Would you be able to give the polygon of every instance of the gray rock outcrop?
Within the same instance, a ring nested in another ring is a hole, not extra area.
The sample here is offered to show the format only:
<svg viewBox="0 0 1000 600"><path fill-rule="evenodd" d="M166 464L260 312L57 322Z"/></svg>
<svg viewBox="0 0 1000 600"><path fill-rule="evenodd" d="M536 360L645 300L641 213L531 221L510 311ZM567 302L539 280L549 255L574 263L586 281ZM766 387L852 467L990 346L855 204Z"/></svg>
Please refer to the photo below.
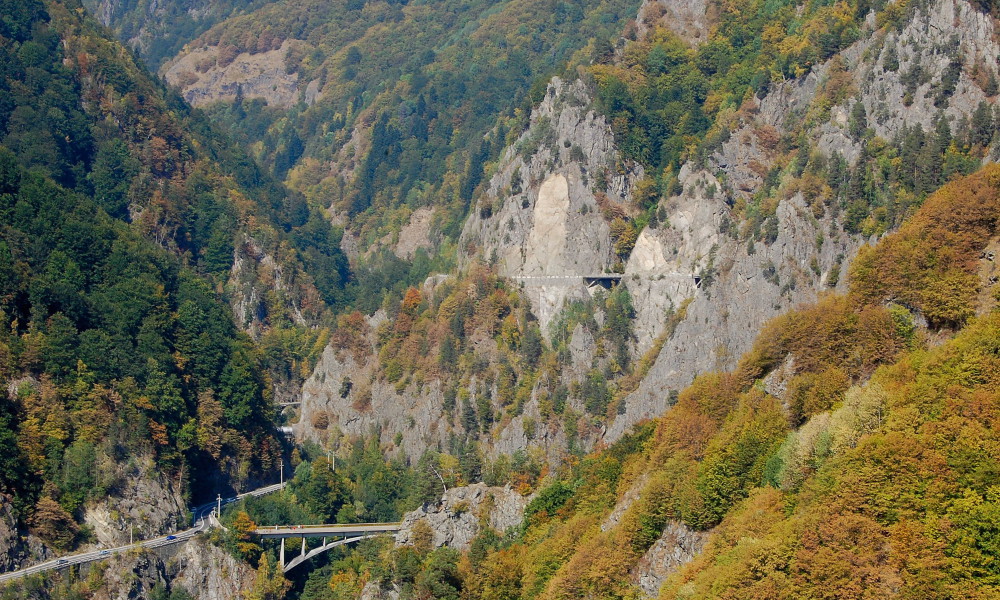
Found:
<svg viewBox="0 0 1000 600"><path fill-rule="evenodd" d="M18 524L12 505L6 496L0 494L0 572L6 572L16 570L35 562L51 557L51 553L33 536L23 534L18 528Z"/></svg>
<svg viewBox="0 0 1000 600"><path fill-rule="evenodd" d="M293 428L298 437L324 443L335 441L330 437L343 433L353 436L365 436L380 429L383 433L383 441L394 445L407 456L419 456L425 449L437 447L445 442L449 427L444 415L444 396L441 383L435 379L419 389L414 383L401 393L397 391L396 386L376 377L377 355L356 358L351 352L338 351L328 345L310 378L303 385L300 418Z"/></svg>
<svg viewBox="0 0 1000 600"><path fill-rule="evenodd" d="M287 53L297 41L285 40L279 48L253 54L242 52L226 64L220 64L222 49L218 46L190 49L163 66L160 73L170 84L178 87L186 100L194 106L202 106L220 101L232 102L238 95L247 98L262 98L269 106L290 107L301 99L310 104L321 96L316 80L301 86L298 73L287 73L285 67Z"/></svg>
<svg viewBox="0 0 1000 600"><path fill-rule="evenodd" d="M179 492L158 470L152 455L134 457L126 462L118 463L108 457L99 457L99 468L107 479L114 482L114 493L102 499L88 502L84 508L84 522L92 527L98 543L104 546L117 546L130 541L129 531L131 527L134 539L145 539L183 529L187 524L187 508Z"/></svg>
<svg viewBox="0 0 1000 600"><path fill-rule="evenodd" d="M255 579L255 571L246 563L238 560L224 550L201 539L197 539L183 545L182 550L167 564L172 586L181 588L188 592L194 600L233 600L241 598L244 590L248 589Z"/></svg>
<svg viewBox="0 0 1000 600"><path fill-rule="evenodd" d="M665 27L690 44L694 45L708 40L709 26L710 22L708 12L709 1L705 0L644 0L640 7L636 21L638 35L643 38L653 27Z"/></svg>
<svg viewBox="0 0 1000 600"><path fill-rule="evenodd" d="M588 290L581 276L600 274L610 269L614 262L609 225L598 205L598 193L615 205L628 198L635 183L642 175L641 167L624 161L615 146L611 127L590 106L592 102L586 87L581 81L565 82L557 77L550 82L545 98L532 113L530 126L514 145L506 150L476 210L470 215L462 232L460 248L476 247L481 257L497 264L498 272L522 285L542 326L543 335L548 335L548 325L568 298L585 298Z"/></svg>
<svg viewBox="0 0 1000 600"><path fill-rule="evenodd" d="M730 209L721 197L706 198L702 182L715 181L708 173L683 170L680 178L689 191L666 202L669 225L643 231L623 280L632 295L637 314L636 329L646 340L661 335L669 313L683 306L683 313L638 389L627 398L625 411L610 424L604 440L615 441L641 420L656 417L669 408L670 392L684 389L698 373L733 367L740 356L751 347L763 323L800 303L814 299L821 290L829 288L831 273L858 251L865 238L843 234L817 242L817 235L841 229L835 219L827 215L817 220L799 194L779 204L777 211L778 233L772 244L759 243L752 251L746 242L721 234L720 228Z"/></svg>
<svg viewBox="0 0 1000 600"><path fill-rule="evenodd" d="M630 573L633 584L637 585L647 598L658 598L659 589L667 577L692 560L702 551L711 533L695 531L680 522L670 522L657 540L642 557Z"/></svg>
<svg viewBox="0 0 1000 600"><path fill-rule="evenodd" d="M247 564L236 559L220 548L199 537L188 542L164 549L164 553L145 550L127 552L115 555L104 561L89 564L83 568L86 576L99 583L92 596L96 600L130 600L138 598L148 598L155 587L170 591L180 590L187 593L193 600L237 600L244 597L244 590L249 589L255 578L255 571ZM95 578L91 577L93 570L99 570L100 576Z"/></svg>
<svg viewBox="0 0 1000 600"><path fill-rule="evenodd" d="M403 516L402 527L396 537L396 545L412 544L414 540L414 526L420 522L426 523L433 533L433 547L446 545L461 550L467 550L473 540L479 533L484 524L501 533L512 527L520 525L529 499L515 492L509 487L490 487L480 483L467 486L449 489L438 502L426 504L420 508Z"/></svg>
<svg viewBox="0 0 1000 600"><path fill-rule="evenodd" d="M149 598L154 587L158 586L167 587L168 575L162 560L152 552L142 551L134 551L116 555L105 562L90 566L89 569L100 569L103 574L101 587L94 594L95 600L132 600L138 598Z"/></svg>
<svg viewBox="0 0 1000 600"><path fill-rule="evenodd" d="M10 505L4 497L0 497L0 572L15 570L19 567L22 557L23 550L20 542L20 538L17 528L17 523Z"/></svg>
<svg viewBox="0 0 1000 600"><path fill-rule="evenodd" d="M357 600L399 600L401 593L399 587L394 584L384 587L377 582L367 582L363 587Z"/></svg>
<svg viewBox="0 0 1000 600"><path fill-rule="evenodd" d="M342 436L361 437L380 431L382 443L393 453L418 458L426 449L445 449L452 434L468 434L478 436L479 432L465 432L457 406L450 414L445 409L444 382L435 378L421 383L411 382L401 387L380 378L374 332L387 317L380 311L368 319L368 352L360 354L328 345L302 389L298 419L291 427L297 439L314 441L334 449ZM543 426L537 389L544 382L539 382L520 414L497 425L479 439L486 456L494 457L533 447L542 452L549 461L558 462L567 446L566 436L562 429ZM573 350L577 366L567 369L565 377L578 378L589 368L595 348L594 340L586 330L581 329L574 335ZM463 390L469 397L464 401L475 404L484 394L495 407L498 392L495 382L489 387L481 377L472 376ZM579 429L580 438L590 445L600 431L584 423ZM446 280L430 278L422 291L430 298L434 293L434 286ZM567 403L570 408L582 413L582 402L574 398ZM489 347L483 353L489 355Z"/></svg>
<svg viewBox="0 0 1000 600"><path fill-rule="evenodd" d="M315 288L300 281L298 272L284 268L281 258L265 248L252 235L243 235L234 252L234 259L226 285L226 289L237 325L253 337L258 337L268 326L268 296L278 293L289 316L296 324L303 325L316 316L315 311L310 311L307 306L320 307L322 303Z"/></svg>

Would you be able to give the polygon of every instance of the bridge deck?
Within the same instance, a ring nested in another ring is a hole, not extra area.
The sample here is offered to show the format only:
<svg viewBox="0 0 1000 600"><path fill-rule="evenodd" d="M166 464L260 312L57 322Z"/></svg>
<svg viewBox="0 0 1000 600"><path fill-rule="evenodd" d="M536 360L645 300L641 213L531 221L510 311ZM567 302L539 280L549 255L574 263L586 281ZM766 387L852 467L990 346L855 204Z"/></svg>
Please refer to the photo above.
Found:
<svg viewBox="0 0 1000 600"><path fill-rule="evenodd" d="M257 528L254 533L264 538L313 537L330 537L360 535L376 533L396 532L400 529L401 523L367 523L365 524L335 524L313 525L277 526L266 526Z"/></svg>

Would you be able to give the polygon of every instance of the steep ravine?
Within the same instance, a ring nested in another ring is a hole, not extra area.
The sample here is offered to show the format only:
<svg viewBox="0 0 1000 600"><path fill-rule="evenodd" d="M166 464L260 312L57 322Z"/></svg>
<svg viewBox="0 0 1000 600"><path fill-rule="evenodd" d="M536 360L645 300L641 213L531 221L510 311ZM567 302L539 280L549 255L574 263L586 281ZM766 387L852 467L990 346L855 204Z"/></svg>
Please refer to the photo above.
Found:
<svg viewBox="0 0 1000 600"><path fill-rule="evenodd" d="M464 269L477 257L489 257L501 275L512 279L528 299L546 337L552 321L566 300L587 298L594 292L585 285L582 276L601 274L611 268L614 260L609 225L598 208L598 181L603 181L608 202L625 205L642 168L625 162L615 148L611 129L595 111L585 86L580 81L570 84L556 78L551 82L544 100L532 113L531 124L514 145L507 149L477 206L466 223L460 245L478 252L461 256ZM294 428L298 438L326 442L331 435L365 436L378 429L383 442L413 458L428 448L444 448L451 434L464 432L457 421L444 418L444 382L435 379L400 390L380 377L375 331L385 318L380 312L368 319L369 349L364 356L328 347L303 388L300 417ZM490 457L536 446L552 461L558 461L568 445L563 428L539 427L531 433L525 422L543 423L536 390L521 412L478 438ZM578 326L571 343L572 362L560 373L567 384L581 379L594 362L596 346L590 333ZM484 389L482 378L473 377L465 391L473 400L485 392L496 405L497 389ZM588 448L601 433L598 427L582 427L578 434ZM429 278L421 290L429 298L446 278ZM578 399L570 399L569 407L582 415L583 407Z"/></svg>

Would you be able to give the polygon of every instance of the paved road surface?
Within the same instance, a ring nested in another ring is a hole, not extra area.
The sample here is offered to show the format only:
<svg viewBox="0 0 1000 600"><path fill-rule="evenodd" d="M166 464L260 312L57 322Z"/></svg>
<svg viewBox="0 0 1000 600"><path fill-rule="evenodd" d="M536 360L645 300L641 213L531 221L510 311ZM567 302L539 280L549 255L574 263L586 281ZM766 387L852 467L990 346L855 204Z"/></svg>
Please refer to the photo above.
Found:
<svg viewBox="0 0 1000 600"><path fill-rule="evenodd" d="M195 518L192 527L172 535L160 537L114 548L96 550L67 556L30 566L20 570L0 574L0 582L4 582L30 575L47 571L105 559L122 552L138 548L155 548L185 542L209 527L209 517L216 506L216 501L196 507L192 511ZM280 490L286 484L273 484L244 493L232 498L223 499L222 504L228 504L246 497L254 497Z"/></svg>

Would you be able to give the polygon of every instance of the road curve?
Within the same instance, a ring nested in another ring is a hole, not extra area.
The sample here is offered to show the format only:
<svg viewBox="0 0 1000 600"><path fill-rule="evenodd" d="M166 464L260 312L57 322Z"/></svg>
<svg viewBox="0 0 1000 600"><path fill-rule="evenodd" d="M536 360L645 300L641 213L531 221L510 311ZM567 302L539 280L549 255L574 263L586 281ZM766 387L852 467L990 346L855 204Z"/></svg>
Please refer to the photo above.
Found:
<svg viewBox="0 0 1000 600"><path fill-rule="evenodd" d="M192 527L167 536L162 536L118 547L91 551L65 556L18 570L0 574L0 582L10 581L30 575L109 558L120 553L142 548L151 549L186 542L209 527L208 520L217 503L213 502L192 508L193 522ZM287 484L275 484L266 486L222 500L223 505L231 503L247 497L255 497L281 490Z"/></svg>

